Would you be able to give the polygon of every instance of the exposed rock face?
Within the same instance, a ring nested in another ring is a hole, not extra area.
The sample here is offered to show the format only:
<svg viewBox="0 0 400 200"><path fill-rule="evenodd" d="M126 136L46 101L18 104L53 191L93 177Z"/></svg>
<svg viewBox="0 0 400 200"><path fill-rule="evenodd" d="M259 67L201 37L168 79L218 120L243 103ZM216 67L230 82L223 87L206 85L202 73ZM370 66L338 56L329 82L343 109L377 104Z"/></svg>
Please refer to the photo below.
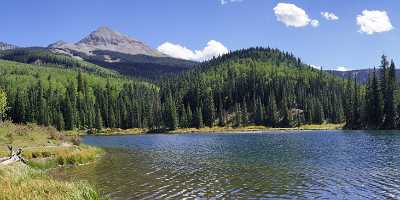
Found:
<svg viewBox="0 0 400 200"><path fill-rule="evenodd" d="M158 51L151 48L142 42L131 38L128 36L112 30L106 27L100 27L95 31L91 33L86 37L74 44L67 43L62 41L59 41L48 46L54 52L58 53L62 53L71 55L77 53L82 53L88 56L95 55L94 51L99 51L99 50L116 52L133 55L144 55L156 57L163 57L167 56Z"/></svg>
<svg viewBox="0 0 400 200"><path fill-rule="evenodd" d="M1 42L0 43L0 50L8 50L18 48L18 47L14 45Z"/></svg>

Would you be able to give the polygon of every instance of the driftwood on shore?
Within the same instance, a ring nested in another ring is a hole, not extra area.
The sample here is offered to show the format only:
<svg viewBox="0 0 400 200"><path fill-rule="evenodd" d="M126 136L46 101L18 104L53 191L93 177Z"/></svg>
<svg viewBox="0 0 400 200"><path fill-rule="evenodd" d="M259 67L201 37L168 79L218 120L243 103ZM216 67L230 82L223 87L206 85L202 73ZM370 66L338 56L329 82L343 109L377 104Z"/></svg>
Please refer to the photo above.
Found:
<svg viewBox="0 0 400 200"><path fill-rule="evenodd" d="M10 153L9 157L6 157L0 158L0 165L8 165L17 162L21 161L22 163L26 164L26 160L22 157L22 150L23 149L19 148L14 151L13 147L12 146L8 146Z"/></svg>

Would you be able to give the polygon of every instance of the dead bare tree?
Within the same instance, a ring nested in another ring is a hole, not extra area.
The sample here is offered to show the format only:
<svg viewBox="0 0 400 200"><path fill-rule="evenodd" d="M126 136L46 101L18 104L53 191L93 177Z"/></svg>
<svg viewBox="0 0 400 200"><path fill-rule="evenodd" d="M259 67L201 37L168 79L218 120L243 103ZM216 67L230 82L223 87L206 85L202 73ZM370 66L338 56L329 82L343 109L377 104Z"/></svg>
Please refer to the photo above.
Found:
<svg viewBox="0 0 400 200"><path fill-rule="evenodd" d="M9 145L8 144L9 153L10 151L9 157L6 157L0 158L0 165L8 165L17 162L21 161L21 162L25 164L27 163L25 159L22 156L22 150L23 149L19 148L14 151L13 147Z"/></svg>

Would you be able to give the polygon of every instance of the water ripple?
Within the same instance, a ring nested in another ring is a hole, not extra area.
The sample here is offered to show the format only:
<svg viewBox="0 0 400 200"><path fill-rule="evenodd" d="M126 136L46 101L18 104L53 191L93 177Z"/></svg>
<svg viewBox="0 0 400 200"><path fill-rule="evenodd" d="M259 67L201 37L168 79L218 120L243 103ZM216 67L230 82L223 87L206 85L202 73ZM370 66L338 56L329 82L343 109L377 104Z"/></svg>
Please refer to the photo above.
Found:
<svg viewBox="0 0 400 200"><path fill-rule="evenodd" d="M161 135L99 137L86 137L84 142L94 145L123 148L126 150L112 150L100 161L94 164L54 172L59 177L85 179L96 184L102 193L112 199L352 199L400 199L400 134L379 132L355 132L326 131L320 132L295 133L219 134Z"/></svg>

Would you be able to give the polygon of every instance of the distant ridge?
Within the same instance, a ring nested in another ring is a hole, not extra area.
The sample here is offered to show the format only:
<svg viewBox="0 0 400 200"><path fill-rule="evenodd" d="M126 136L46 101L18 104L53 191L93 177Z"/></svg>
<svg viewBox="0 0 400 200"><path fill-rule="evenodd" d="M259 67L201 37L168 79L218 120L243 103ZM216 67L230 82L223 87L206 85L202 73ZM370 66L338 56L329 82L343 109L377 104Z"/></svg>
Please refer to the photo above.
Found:
<svg viewBox="0 0 400 200"><path fill-rule="evenodd" d="M344 78L349 78L349 77L353 78L355 77L359 83L363 83L363 84L368 82L368 79L369 73L373 71L372 69L360 69L358 70L341 71L331 70L325 70L328 72L334 75ZM396 75L398 82L400 79L400 70L398 69L396 69ZM379 71L379 69L376 70Z"/></svg>

